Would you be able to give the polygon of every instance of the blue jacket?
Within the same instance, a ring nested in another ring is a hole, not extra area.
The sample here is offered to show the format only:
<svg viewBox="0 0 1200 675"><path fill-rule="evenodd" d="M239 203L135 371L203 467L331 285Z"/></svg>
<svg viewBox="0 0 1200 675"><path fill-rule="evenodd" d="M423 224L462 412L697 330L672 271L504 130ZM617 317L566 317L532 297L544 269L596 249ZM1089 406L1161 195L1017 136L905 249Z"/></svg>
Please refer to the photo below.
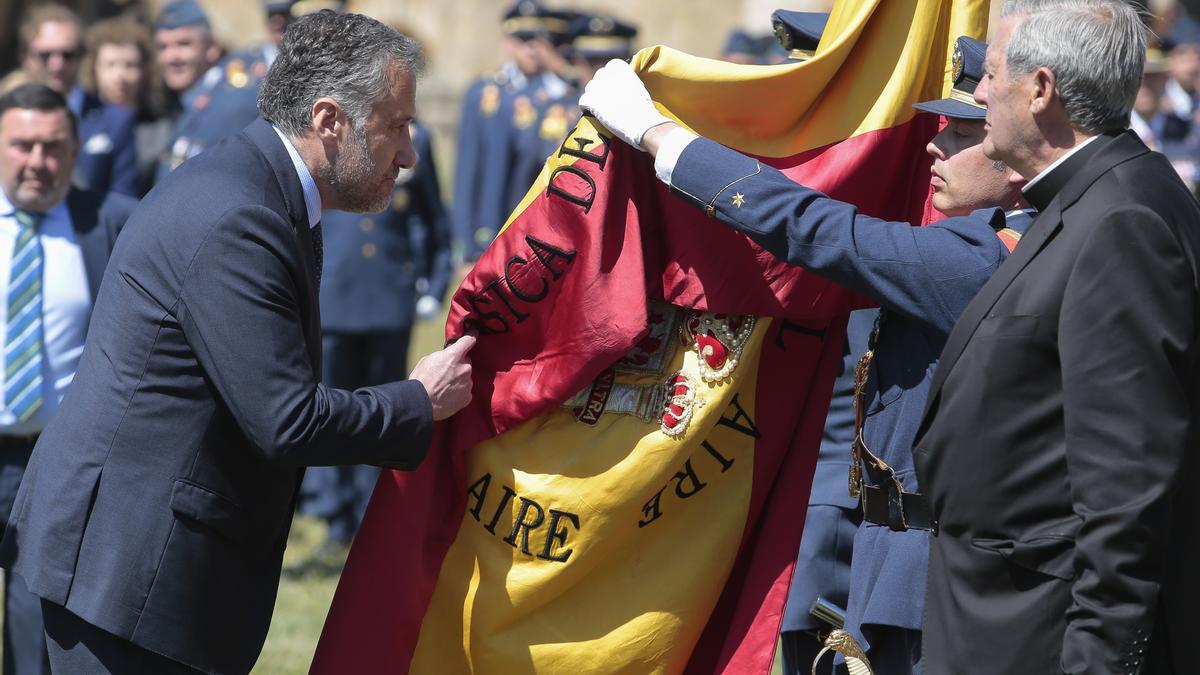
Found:
<svg viewBox="0 0 1200 675"><path fill-rule="evenodd" d="M524 197L540 173L549 157L556 153L569 132L574 128L580 117L580 110L578 106L579 92L573 92L564 97L549 99L534 105L538 115L533 124L522 130L518 130L513 145L513 155L509 183L509 202L516 206Z"/></svg>
<svg viewBox="0 0 1200 675"><path fill-rule="evenodd" d="M183 162L228 137L235 135L258 117L257 100L258 88L267 71L266 56L259 50L248 50L227 55L180 97L183 109L172 130L170 140L159 161L155 177L156 184Z"/></svg>
<svg viewBox="0 0 1200 675"><path fill-rule="evenodd" d="M475 81L464 94L458 139L453 194L453 230L464 260L473 262L489 245L520 199L513 194L513 170L518 142L538 121L538 104L560 95L553 92L562 87L561 81L546 74L529 79L509 63L498 73Z"/></svg>
<svg viewBox="0 0 1200 675"><path fill-rule="evenodd" d="M323 330L349 333L394 332L410 328L413 323L415 306L419 295L430 295L442 302L450 281L451 271L449 226L440 195L430 136L425 127L413 126L413 142L420 158L416 167L395 186L390 207L376 214L355 214L327 209L322 216L324 262L321 286L321 317Z"/></svg>
<svg viewBox="0 0 1200 675"><path fill-rule="evenodd" d="M135 197L140 194L139 190L134 136L135 112L121 106L104 103L77 86L68 95L68 105L77 117L80 149L75 168L75 176L85 189L100 193L116 192Z"/></svg>
<svg viewBox="0 0 1200 675"><path fill-rule="evenodd" d="M893 467L908 492L920 492L913 468L912 447L935 365L950 331L965 306L1009 254L995 231L1007 226L1022 232L1033 219L1022 211L1007 220L1001 209L986 209L919 228L860 215L854 207L797 184L778 171L720 145L702 138L686 147L673 172L672 190L702 207L736 179L744 200L739 208L724 198L715 202L717 219L744 233L779 258L804 267L879 302L885 314L868 383L869 404L864 436L868 448ZM871 623L920 630L928 552L927 533L915 530L901 532L864 522L855 538L846 628L869 645Z"/></svg>

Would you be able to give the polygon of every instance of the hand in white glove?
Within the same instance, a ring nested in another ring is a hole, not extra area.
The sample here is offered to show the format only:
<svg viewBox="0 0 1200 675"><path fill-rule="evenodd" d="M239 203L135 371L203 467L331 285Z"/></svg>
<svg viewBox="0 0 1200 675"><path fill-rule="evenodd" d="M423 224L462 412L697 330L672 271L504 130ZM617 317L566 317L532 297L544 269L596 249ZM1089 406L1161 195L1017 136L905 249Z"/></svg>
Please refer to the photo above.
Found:
<svg viewBox="0 0 1200 675"><path fill-rule="evenodd" d="M580 107L590 112L610 131L627 143L641 150L645 150L640 143L646 131L660 124L672 121L656 109L645 86L629 64L619 59L613 59L598 71L585 88L579 102Z"/></svg>

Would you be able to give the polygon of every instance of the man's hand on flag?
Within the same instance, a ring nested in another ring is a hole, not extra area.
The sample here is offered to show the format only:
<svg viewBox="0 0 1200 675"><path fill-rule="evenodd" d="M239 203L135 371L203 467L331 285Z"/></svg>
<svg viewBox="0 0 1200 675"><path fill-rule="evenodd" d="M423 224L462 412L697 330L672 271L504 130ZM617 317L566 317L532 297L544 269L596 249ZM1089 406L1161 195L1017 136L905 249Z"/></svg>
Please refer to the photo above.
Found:
<svg viewBox="0 0 1200 675"><path fill-rule="evenodd" d="M581 108L595 116L607 129L627 143L641 150L645 149L642 145L643 136L651 128L672 121L657 110L644 84L628 63L618 59L613 59L596 73L592 80L586 86L579 103Z"/></svg>
<svg viewBox="0 0 1200 675"><path fill-rule="evenodd" d="M432 405L434 421L439 421L448 418L470 403L472 394L472 367L467 355L477 341L473 335L465 335L444 349L425 356L416 365L409 378L418 381L424 386Z"/></svg>

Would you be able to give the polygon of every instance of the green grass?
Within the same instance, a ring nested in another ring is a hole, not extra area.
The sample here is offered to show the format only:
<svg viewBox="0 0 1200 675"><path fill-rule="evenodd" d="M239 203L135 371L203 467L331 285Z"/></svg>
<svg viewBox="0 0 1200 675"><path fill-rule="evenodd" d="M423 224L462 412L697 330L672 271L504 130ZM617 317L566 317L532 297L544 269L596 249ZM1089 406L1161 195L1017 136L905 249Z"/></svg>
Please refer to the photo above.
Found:
<svg viewBox="0 0 1200 675"><path fill-rule="evenodd" d="M337 574L311 574L299 577L286 575L282 577L272 622L262 653L252 673L264 675L286 675L307 673L337 582ZM299 516L294 520L284 560L285 567L294 565L308 557L324 540L325 526L319 519Z"/></svg>

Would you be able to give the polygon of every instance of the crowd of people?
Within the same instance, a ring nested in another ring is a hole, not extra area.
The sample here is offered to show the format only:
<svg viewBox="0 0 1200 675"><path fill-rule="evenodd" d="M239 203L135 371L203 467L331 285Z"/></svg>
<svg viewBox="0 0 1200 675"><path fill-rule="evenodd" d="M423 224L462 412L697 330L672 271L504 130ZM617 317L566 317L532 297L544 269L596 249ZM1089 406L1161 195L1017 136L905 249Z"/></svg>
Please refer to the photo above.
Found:
<svg viewBox="0 0 1200 675"><path fill-rule="evenodd" d="M638 29L621 19L519 1L499 17L506 62L463 92L452 188L439 185L431 136L415 115L416 78L424 67L419 44L374 20L289 0L264 3L272 37L256 48L226 51L195 0L170 0L149 24L127 16L87 26L65 5L37 4L21 21L19 69L0 79L0 297L5 298L0 447L0 521L10 523L0 554L5 573L4 672L239 672L253 664L270 619L287 524L296 506L327 521L331 557L344 556L382 466L411 470L429 447L432 422L450 416L470 400L470 336L424 359L410 372L408 350L414 321L440 315L457 264L470 265L487 247L584 110L624 141L652 154L659 179L777 257L840 282L881 306L853 314L822 446L781 640L786 673L807 673L830 628L829 609L880 673L1194 671L1186 647L1194 544L1168 536L1170 519L1188 523L1197 503L1181 489L1194 441L1200 146L1200 23L1182 14L1161 36L1145 37L1138 13L1116 0L1009 0L990 45L963 36L956 44L952 95L916 105L946 122L927 149L933 160L933 206L947 218L927 229L870 218L663 117L628 64ZM774 63L811 57L827 16L778 11L773 41L732 36L725 56L741 63ZM201 538L201 529L150 516L147 503L220 532L223 548ZM716 200L735 181L746 205ZM1018 652L1028 656L1031 670L1012 670ZM286 239L274 223L301 223ZM111 255L122 271L104 274Z"/></svg>

